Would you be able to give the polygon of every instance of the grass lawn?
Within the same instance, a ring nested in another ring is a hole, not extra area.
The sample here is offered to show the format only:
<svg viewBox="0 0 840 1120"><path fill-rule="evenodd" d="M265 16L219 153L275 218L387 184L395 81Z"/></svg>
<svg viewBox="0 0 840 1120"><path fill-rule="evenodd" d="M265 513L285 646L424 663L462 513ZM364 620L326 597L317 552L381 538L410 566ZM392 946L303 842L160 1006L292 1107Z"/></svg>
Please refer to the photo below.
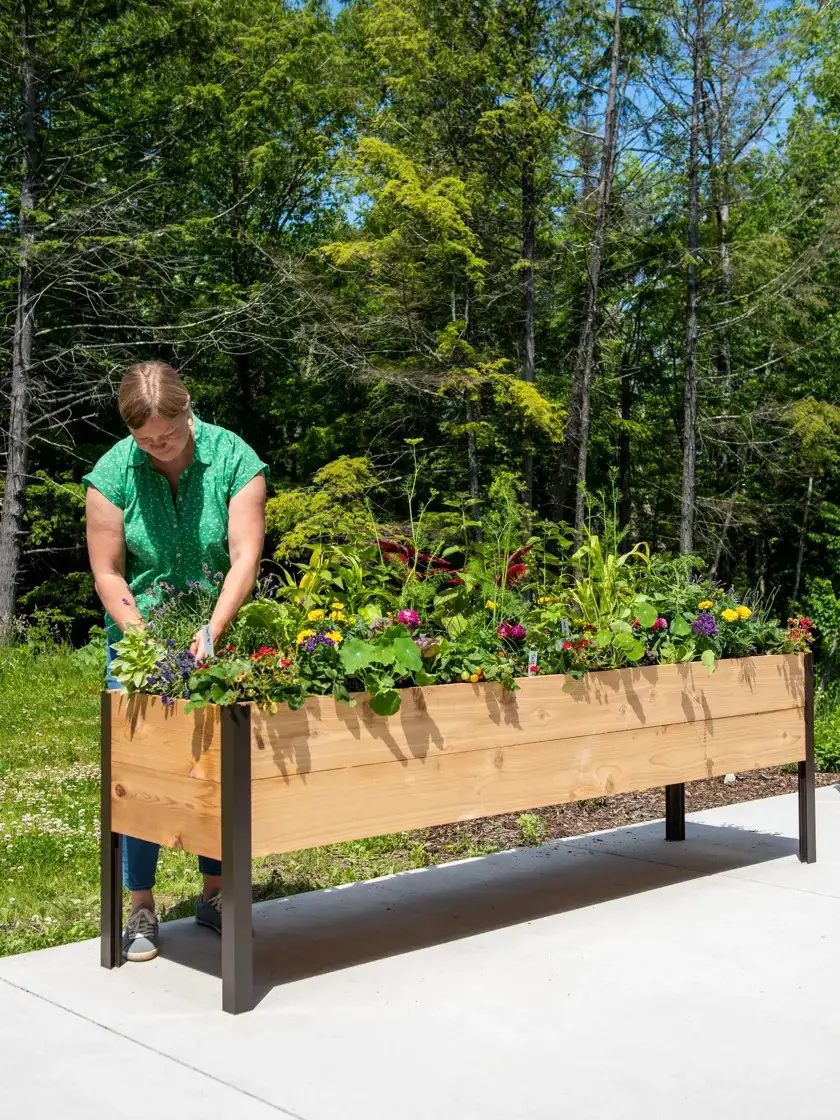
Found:
<svg viewBox="0 0 840 1120"><path fill-rule="evenodd" d="M99 916L99 695L102 673L90 657L57 647L38 652L29 646L0 651L0 956L97 936ZM255 898L276 897L425 866L442 858L456 858L495 850L498 845L472 839L468 832L456 830L445 847L429 844L425 833L400 834L266 858L255 862ZM201 882L194 855L162 848L155 894L163 920L191 914Z"/></svg>

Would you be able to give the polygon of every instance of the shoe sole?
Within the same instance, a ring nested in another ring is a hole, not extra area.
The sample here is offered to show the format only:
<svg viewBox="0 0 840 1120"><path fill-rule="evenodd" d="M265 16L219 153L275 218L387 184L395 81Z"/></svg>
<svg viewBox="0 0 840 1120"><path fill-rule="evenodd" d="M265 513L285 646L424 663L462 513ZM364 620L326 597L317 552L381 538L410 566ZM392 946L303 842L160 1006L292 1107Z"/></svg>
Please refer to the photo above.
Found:
<svg viewBox="0 0 840 1120"><path fill-rule="evenodd" d="M147 962L155 958L159 952L158 947L144 952L123 951L123 959L128 962L135 963L140 963Z"/></svg>
<svg viewBox="0 0 840 1120"><path fill-rule="evenodd" d="M220 937L222 932L220 928L210 922L204 921L197 917L196 918L196 924L202 927L217 933Z"/></svg>

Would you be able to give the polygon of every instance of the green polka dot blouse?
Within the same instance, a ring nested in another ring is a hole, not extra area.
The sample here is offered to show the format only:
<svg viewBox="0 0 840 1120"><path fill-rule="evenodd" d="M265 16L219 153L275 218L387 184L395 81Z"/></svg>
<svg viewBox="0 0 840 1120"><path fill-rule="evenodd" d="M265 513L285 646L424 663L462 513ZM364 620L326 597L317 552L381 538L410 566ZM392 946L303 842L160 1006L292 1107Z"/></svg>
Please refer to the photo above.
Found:
<svg viewBox="0 0 840 1120"><path fill-rule="evenodd" d="M191 581L206 583L206 566L212 573L229 571L228 506L232 498L253 478L261 472L268 476L268 467L239 436L223 428L195 419L195 459L180 475L175 500L167 480L152 468L148 456L130 436L120 441L98 461L82 482L93 487L123 511L126 550L126 580L141 610L155 606L160 594L148 591L160 581L182 587ZM121 634L111 618L106 616L110 641L116 641Z"/></svg>

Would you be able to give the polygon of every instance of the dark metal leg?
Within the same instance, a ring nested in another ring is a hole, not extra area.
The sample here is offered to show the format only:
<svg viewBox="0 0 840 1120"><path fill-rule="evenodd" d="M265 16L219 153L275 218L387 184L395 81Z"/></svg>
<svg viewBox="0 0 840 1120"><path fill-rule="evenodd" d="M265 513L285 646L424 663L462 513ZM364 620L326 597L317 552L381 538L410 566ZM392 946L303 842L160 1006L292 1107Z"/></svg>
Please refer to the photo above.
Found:
<svg viewBox="0 0 840 1120"><path fill-rule="evenodd" d="M105 690L101 697L101 912L101 966L109 969L121 966L122 962L122 837L111 830L111 694Z"/></svg>
<svg viewBox="0 0 840 1120"><path fill-rule="evenodd" d="M666 806L666 841L685 841L685 787L683 783L669 785L665 786Z"/></svg>
<svg viewBox="0 0 840 1120"><path fill-rule="evenodd" d="M223 1010L236 1015L254 1007L252 922L250 708L244 705L222 707L221 738L222 768L222 872L223 888L222 957Z"/></svg>
<svg viewBox="0 0 840 1120"><path fill-rule="evenodd" d="M810 654L806 656L805 671L805 714L806 736L806 759L798 763L799 837L799 858L802 863L816 863L815 765L814 744L815 702L814 697L814 671L813 658Z"/></svg>

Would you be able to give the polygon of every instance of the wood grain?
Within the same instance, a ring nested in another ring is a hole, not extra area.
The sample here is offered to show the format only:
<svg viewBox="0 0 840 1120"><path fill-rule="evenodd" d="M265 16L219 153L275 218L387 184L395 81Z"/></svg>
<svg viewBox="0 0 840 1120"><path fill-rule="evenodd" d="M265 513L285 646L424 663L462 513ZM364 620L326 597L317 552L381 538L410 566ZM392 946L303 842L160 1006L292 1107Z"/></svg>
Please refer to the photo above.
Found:
<svg viewBox="0 0 840 1120"><path fill-rule="evenodd" d="M297 713L283 709L273 716L255 710L252 716L252 773L256 780L395 761L399 762L488 749L673 724L682 724L799 707L804 704L804 664L801 656L776 656L722 661L711 678L703 665L666 666L588 674L565 690L566 677L550 676L522 680L516 693L507 692L499 685L459 684L404 690L400 713L390 718L376 716L362 695L355 710L330 698L311 698Z"/></svg>
<svg viewBox="0 0 840 1120"><path fill-rule="evenodd" d="M150 770L116 761L112 764L112 827L116 832L211 857L221 858L221 792L219 783Z"/></svg>
<svg viewBox="0 0 840 1120"><path fill-rule="evenodd" d="M805 757L804 709L793 708L781 711L632 729L611 734L492 747L468 752L253 781L253 851L256 856L486 816L687 781L799 760Z"/></svg>
<svg viewBox="0 0 840 1120"><path fill-rule="evenodd" d="M186 715L185 710L186 702L177 702L171 710L157 697L135 694L129 697L124 693L112 692L112 758L115 763L124 763L178 776L219 781L221 776L221 738L219 709L213 705Z"/></svg>

